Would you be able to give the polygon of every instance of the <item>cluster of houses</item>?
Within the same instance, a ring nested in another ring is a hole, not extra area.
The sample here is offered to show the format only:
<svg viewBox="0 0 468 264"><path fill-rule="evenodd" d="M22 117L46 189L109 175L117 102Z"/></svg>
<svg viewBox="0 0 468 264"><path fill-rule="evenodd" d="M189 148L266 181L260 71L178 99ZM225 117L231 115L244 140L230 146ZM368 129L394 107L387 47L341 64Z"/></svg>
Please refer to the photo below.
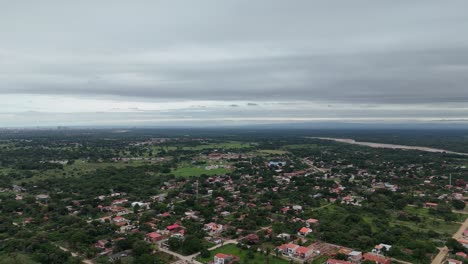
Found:
<svg viewBox="0 0 468 264"><path fill-rule="evenodd" d="M159 191L162 193L139 201L132 201L126 193L118 192L96 197L100 204L96 207L104 216L94 220L104 223L111 223L117 227L118 237L98 240L94 246L100 251L99 255L112 255L112 247L120 239L124 239L124 234L140 232L144 234L145 240L151 243L159 243L171 237L183 239L185 235L185 229L182 225L182 221L187 220L199 222L208 236L218 241L227 229L234 229L236 235L242 236L241 240L248 244L258 244L261 238L255 233L245 234L244 230L235 226L231 221L241 222L248 217L247 213L237 214L242 207L252 208L273 209L272 203L259 200L258 195L279 192L295 188L293 182L295 177L314 177L330 180L332 184L325 186L312 186L311 197L319 199L326 198L328 202L335 202L339 199L343 205L360 206L366 201L362 194L348 188L338 179L344 175L331 171L332 164L314 163L307 169L294 169L291 161L280 156L259 165L274 172L273 178L277 185L257 187L264 183L264 178L258 175L245 173L236 181L228 175L220 175L203 178L203 182L195 182L188 179L169 180L163 183ZM377 245L369 252L361 252L348 248L319 241L306 246L298 241L312 235L320 220L312 218L302 220L296 216L307 210L307 205L289 201L289 205L282 204L275 209L282 216L294 215L292 222L301 222L302 226L297 231L298 240L291 240L291 235L284 233L276 235L286 243L276 247L276 252L282 256L300 261L310 260L322 255L330 256L326 264L340 264L359 263L368 260L378 264L391 263L386 253L391 249L391 245L381 244ZM182 213L175 214L174 204L192 198L194 194L183 190L196 188L203 196L202 205L214 204L215 217L204 219L199 212L188 209ZM139 213L151 209L151 204L164 203L168 205L165 212L160 213L148 221L140 222ZM369 190L385 189L396 192L401 188L397 185L375 178L371 180ZM235 159L240 160L249 157L236 153L226 153L217 152L206 155L208 159L214 161ZM214 264L228 264L239 260L237 256L220 253L214 256ZM443 195L443 199L463 199L464 188L453 187L451 194ZM81 203L74 203L67 208L72 213L80 213ZM372 177L366 170L360 169L349 180L353 180L355 176ZM35 197L38 202L47 202L50 198L48 194L39 194ZM23 188L14 184L13 188L17 193L17 199L22 199ZM468 248L468 230L459 242ZM427 208L438 207L437 203L427 202L423 205ZM338 254L346 255L346 261L333 258ZM334 166L346 168L353 168L335 161ZM132 158L119 158L114 161L129 162ZM176 197L167 198L170 191L177 192ZM241 193L242 188L250 188L252 193ZM219 165L207 166L207 169L217 169ZM320 176L313 175L315 171L323 172ZM142 225L151 227L142 231ZM275 221L270 215L267 220ZM221 190L223 194L214 194ZM432 183L432 179L426 185Z"/></svg>
<svg viewBox="0 0 468 264"><path fill-rule="evenodd" d="M288 258L301 262L316 258L322 255L326 255L330 257L326 263L333 264L352 264L360 263L367 260L371 261L377 264L390 264L390 258L386 257L384 248L391 248L391 246L383 244L378 245L370 252L365 253L341 246L322 242L316 242L308 246L301 246L294 243L287 243L276 247L276 251L280 254ZM346 256L347 260L339 260L333 258L338 254Z"/></svg>

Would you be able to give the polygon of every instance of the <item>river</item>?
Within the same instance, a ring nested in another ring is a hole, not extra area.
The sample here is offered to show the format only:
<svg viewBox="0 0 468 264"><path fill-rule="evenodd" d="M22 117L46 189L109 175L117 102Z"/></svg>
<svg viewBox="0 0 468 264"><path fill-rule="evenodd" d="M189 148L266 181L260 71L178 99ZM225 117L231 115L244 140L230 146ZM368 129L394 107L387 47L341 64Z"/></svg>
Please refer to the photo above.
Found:
<svg viewBox="0 0 468 264"><path fill-rule="evenodd" d="M391 144L380 143L370 142L357 141L353 139L341 138L318 137L307 137L310 138L314 139L329 140L344 143L366 146L376 148L400 149L407 150L416 150L435 153L446 153L460 155L468 156L468 153L464 153L451 151L443 149L432 148L428 147L416 146L401 145Z"/></svg>

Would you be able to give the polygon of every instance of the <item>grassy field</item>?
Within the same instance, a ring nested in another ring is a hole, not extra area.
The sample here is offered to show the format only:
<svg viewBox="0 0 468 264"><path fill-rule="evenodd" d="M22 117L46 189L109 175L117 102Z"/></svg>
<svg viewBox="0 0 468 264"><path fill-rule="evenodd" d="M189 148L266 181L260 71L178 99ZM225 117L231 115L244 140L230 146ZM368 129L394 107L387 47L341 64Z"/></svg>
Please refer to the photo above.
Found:
<svg viewBox="0 0 468 264"><path fill-rule="evenodd" d="M176 176L182 177L186 177L199 176L203 174L210 175L222 175L229 172L230 170L223 168L214 169L208 170L205 169L204 166L199 167L189 166L185 166L172 171L171 173L175 175Z"/></svg>
<svg viewBox="0 0 468 264"><path fill-rule="evenodd" d="M121 168L128 166L140 166L146 164L142 161L132 161L128 163L112 162L102 162L98 163L86 162L82 160L76 160L73 164L69 165L65 165L63 170L57 169L48 170L44 171L33 171L33 176L29 178L19 179L18 182L30 182L54 178L77 177L84 174L108 167L112 167Z"/></svg>
<svg viewBox="0 0 468 264"><path fill-rule="evenodd" d="M234 141L229 141L227 142L213 143L199 144L201 145L191 146L166 146L162 147L162 149L166 150L167 151L173 151L178 149L185 150L199 151L209 149L238 149L249 148L253 146L249 143L240 142ZM161 149L161 147L157 146L159 147L152 147L153 152L159 152Z"/></svg>
<svg viewBox="0 0 468 264"><path fill-rule="evenodd" d="M266 256L259 253L254 253L254 259L247 259L247 251L237 247L236 245L230 244L216 249L210 252L211 253L209 258L201 258L199 255L197 258L198 261L204 263L208 263L209 261L213 261L214 255L218 253L231 254L240 257L240 263L261 264L267 263L274 264L286 264L289 262L271 255L270 256ZM267 258L269 258L269 262L267 262Z"/></svg>
<svg viewBox="0 0 468 264"><path fill-rule="evenodd" d="M312 261L312 264L322 264L326 262L329 258L329 256L323 255L317 258Z"/></svg>
<svg viewBox="0 0 468 264"><path fill-rule="evenodd" d="M275 155L283 155L288 153L288 151L282 150L268 150L264 149L266 150L259 150L254 153L256 153L260 154Z"/></svg>
<svg viewBox="0 0 468 264"><path fill-rule="evenodd" d="M200 145L193 147L183 147L184 150L195 150L214 149L239 149L252 147L250 143L237 142L235 141L229 141L231 142L216 143L212 143L201 145Z"/></svg>

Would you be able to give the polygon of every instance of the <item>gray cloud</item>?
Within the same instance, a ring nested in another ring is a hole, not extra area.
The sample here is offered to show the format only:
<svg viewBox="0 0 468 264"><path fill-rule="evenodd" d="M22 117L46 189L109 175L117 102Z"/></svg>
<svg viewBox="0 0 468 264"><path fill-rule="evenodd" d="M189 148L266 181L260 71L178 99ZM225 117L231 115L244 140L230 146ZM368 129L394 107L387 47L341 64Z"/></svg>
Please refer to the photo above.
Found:
<svg viewBox="0 0 468 264"><path fill-rule="evenodd" d="M226 1L204 0L195 2L177 1L137 1L131 4L125 1L80 1L72 4L49 0L27 3L12 1L2 4L0 17L0 97L8 95L45 95L125 101L228 101L227 105L238 106L232 115L239 116L250 113L264 114L258 105L289 105L295 110L289 115L306 116L311 114L293 107L299 100L324 105L320 115L333 108L333 117L347 117L349 112L340 110L340 104L359 104L364 111L353 111L352 116L369 116L368 108L373 105L398 105L406 109L384 113L387 117L409 114L420 117L429 114L425 104L459 105L468 102L468 35L463 33L468 28L467 1L445 3L435 0L420 2L359 0L350 2L334 1L296 1L292 3L278 0L242 1ZM458 107L456 111L446 111L436 116L453 117L468 116L467 109ZM202 103L195 103L194 109L207 107ZM9 110L5 103L0 112ZM143 112L135 106L132 110ZM201 116L207 111L198 111Z"/></svg>

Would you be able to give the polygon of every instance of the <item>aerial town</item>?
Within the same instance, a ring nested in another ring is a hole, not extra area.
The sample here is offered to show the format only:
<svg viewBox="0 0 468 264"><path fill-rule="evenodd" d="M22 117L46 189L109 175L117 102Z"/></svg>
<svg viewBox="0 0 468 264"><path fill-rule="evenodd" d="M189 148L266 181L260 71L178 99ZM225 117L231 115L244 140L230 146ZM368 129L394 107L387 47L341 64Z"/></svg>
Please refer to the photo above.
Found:
<svg viewBox="0 0 468 264"><path fill-rule="evenodd" d="M246 133L237 135L221 133L209 136L205 133L168 136L155 131L139 131L59 130L54 132L2 131L0 142L0 242L0 254L7 263L208 263L220 264L241 263L312 263L320 264L379 263L430 263L434 261L452 264L466 263L468 259L468 223L465 205L468 182L468 156L412 150L375 148L295 135L285 136L281 133L257 136Z"/></svg>

